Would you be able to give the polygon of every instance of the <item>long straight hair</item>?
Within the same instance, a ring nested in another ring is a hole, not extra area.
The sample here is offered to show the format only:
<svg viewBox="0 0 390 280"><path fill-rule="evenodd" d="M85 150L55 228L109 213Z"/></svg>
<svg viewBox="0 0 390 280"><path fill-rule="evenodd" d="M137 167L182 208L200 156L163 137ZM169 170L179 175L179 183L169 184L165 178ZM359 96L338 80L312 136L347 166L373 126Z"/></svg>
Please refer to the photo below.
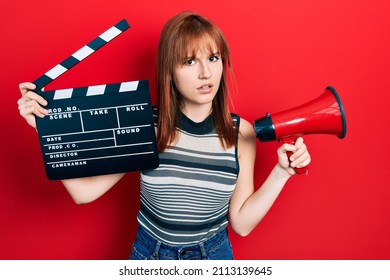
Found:
<svg viewBox="0 0 390 280"><path fill-rule="evenodd" d="M177 129L179 121L181 101L180 94L177 89L174 80L174 69L179 63L182 64L188 56L189 53L196 53L198 50L208 48L212 54L211 45L203 46L206 44L214 43L220 53L223 64L223 71L219 88L215 97L212 102L212 114L216 126L216 130L222 146L226 149L235 145L237 140L237 132L229 110L229 92L228 81L234 81L228 44L219 28L209 20L197 14L190 12L182 12L169 20L162 30L158 46L157 59L156 87L158 95L159 115L158 119L157 142L158 150L161 152L165 150L169 144L175 141L178 134Z"/></svg>

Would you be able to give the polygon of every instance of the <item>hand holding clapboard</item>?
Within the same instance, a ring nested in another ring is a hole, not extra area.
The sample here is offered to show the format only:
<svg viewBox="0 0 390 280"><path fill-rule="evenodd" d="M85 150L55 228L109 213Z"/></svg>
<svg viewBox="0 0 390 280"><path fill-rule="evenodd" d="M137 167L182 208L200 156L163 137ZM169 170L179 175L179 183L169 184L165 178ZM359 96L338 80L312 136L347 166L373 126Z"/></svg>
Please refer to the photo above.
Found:
<svg viewBox="0 0 390 280"><path fill-rule="evenodd" d="M44 97L48 102L46 108L50 113L44 118L36 118L37 128L47 177L52 180L65 179L151 169L158 167L159 161L156 145L153 111L150 98L148 81L144 80L57 90L41 92L43 87L73 67L78 63L129 28L127 21L122 20L59 64L34 81L36 92Z"/></svg>

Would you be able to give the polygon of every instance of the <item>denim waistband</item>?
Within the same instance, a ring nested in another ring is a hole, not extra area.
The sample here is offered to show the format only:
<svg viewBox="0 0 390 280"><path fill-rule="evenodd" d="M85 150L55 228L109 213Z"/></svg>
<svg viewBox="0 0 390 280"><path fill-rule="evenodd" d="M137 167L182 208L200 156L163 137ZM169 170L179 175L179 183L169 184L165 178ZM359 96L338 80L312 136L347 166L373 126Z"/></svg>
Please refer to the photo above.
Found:
<svg viewBox="0 0 390 280"><path fill-rule="evenodd" d="M151 256L145 256L145 258L156 259L172 259L176 260L181 259L210 259L210 256L220 249L224 251L216 255L225 255L230 256L227 258L232 258L231 246L228 238L227 229L224 229L216 233L209 238L196 244L184 246L176 246L163 243L152 236L141 226L139 226L135 243L133 249L140 250L136 245L144 247L142 248Z"/></svg>

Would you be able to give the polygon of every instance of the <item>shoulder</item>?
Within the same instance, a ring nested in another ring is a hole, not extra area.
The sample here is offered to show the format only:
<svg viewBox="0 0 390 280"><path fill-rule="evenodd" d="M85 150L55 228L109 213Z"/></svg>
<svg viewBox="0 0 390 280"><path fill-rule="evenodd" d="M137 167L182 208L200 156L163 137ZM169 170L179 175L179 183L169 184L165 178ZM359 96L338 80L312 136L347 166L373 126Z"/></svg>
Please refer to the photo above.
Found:
<svg viewBox="0 0 390 280"><path fill-rule="evenodd" d="M239 131L238 136L238 147L239 155L240 159L243 155L248 155L253 158L256 152L256 135L252 124L245 119L241 118L240 121Z"/></svg>
<svg viewBox="0 0 390 280"><path fill-rule="evenodd" d="M256 149L256 135L253 126L250 122L245 119L234 113L231 113L231 116L235 124L238 131L238 141L239 153L241 154L243 151L253 153Z"/></svg>
<svg viewBox="0 0 390 280"><path fill-rule="evenodd" d="M237 149L237 155L239 163L240 169L240 174L247 174L253 169L255 161L256 155L256 135L253 126L250 122L243 118L239 118L239 126L237 126L238 130ZM245 177L249 178L249 176L244 175L240 178ZM242 172L246 170L248 172Z"/></svg>
<svg viewBox="0 0 390 280"><path fill-rule="evenodd" d="M250 122L243 118L238 117L239 119L239 133L240 137L249 138L255 138L255 132L253 126Z"/></svg>
<svg viewBox="0 0 390 280"><path fill-rule="evenodd" d="M254 138L256 137L254 129L252 124L245 119L240 117L238 114L232 113L231 112L231 116L233 121L234 122L237 129L238 130L239 140L245 138L249 139Z"/></svg>

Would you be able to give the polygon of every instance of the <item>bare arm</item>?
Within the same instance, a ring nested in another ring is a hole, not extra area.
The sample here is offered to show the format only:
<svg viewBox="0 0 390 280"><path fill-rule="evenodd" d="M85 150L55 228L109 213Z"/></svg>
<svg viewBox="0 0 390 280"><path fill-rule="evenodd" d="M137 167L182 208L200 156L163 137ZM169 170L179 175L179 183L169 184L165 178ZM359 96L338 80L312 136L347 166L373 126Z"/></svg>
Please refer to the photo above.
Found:
<svg viewBox="0 0 390 280"><path fill-rule="evenodd" d="M267 213L279 195L288 179L295 173L291 166L305 167L310 161L310 157L302 138L298 139L295 145L284 144L278 148L278 162L260 188L255 193L253 180L254 174L254 167L256 152L256 140L254 131L252 125L243 119L240 126L240 132L238 148L239 152L240 173L237 182L236 188L230 201L229 218L234 231L243 236L248 235L257 225ZM291 165L288 160L286 152L289 151L293 152Z"/></svg>
<svg viewBox="0 0 390 280"><path fill-rule="evenodd" d="M73 199L77 204L83 204L91 202L95 200L101 196L114 186L126 173L122 173L120 174L112 174L108 175L96 176L82 178L70 179L62 180L62 182L69 193Z"/></svg>

